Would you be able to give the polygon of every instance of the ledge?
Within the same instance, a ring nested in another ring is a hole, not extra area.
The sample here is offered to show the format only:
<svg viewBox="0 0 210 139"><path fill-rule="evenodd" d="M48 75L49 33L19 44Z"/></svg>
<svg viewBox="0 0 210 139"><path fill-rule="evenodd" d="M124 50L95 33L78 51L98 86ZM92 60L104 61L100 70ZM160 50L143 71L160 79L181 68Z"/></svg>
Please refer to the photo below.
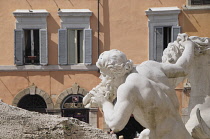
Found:
<svg viewBox="0 0 210 139"><path fill-rule="evenodd" d="M17 66L13 65L15 66L0 66L0 72L4 72L21 71L98 71L98 67L97 69L96 65L89 65L80 64L76 65L62 65L64 66L56 65L50 65L46 66L36 65L31 65Z"/></svg>
<svg viewBox="0 0 210 139"><path fill-rule="evenodd" d="M19 17L32 16L45 16L45 17L49 15L49 12L43 9L37 10L33 10L23 9L19 9L15 11L14 10L13 14L15 17Z"/></svg>
<svg viewBox="0 0 210 139"><path fill-rule="evenodd" d="M155 8L150 8L144 12L146 12L146 15L163 15L168 14L166 15L171 14L177 14L177 15L182 11L177 7L153 7Z"/></svg>
<svg viewBox="0 0 210 139"><path fill-rule="evenodd" d="M58 15L61 16L91 16L92 14L92 12L88 9L60 9L62 10L58 11Z"/></svg>
<svg viewBox="0 0 210 139"><path fill-rule="evenodd" d="M184 11L185 10L210 10L210 5L205 5L191 6L186 6L186 5L182 7Z"/></svg>

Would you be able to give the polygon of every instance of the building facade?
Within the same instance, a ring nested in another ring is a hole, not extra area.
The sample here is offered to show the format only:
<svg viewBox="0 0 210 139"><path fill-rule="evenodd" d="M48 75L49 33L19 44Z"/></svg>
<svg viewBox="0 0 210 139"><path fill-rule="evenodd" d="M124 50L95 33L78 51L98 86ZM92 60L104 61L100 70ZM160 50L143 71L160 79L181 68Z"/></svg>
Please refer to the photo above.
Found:
<svg viewBox="0 0 210 139"><path fill-rule="evenodd" d="M178 33L185 32L191 36L210 37L210 29L209 25L210 19L210 0L180 0L176 1L170 0L149 0L145 1L135 0L40 0L1 0L0 5L0 81L0 98L3 102L26 109L36 111L53 114L59 114L63 116L72 116L91 124L102 129L106 129L101 111L95 108L89 109L85 109L82 104L82 97L100 82L99 77L100 74L95 64L99 55L104 51L112 49L118 49L124 52L128 58L133 60L134 64L139 64L146 60L152 60L161 61L162 52L169 42L175 40ZM177 88L177 95L181 104L180 109L187 107L189 86L181 84Z"/></svg>

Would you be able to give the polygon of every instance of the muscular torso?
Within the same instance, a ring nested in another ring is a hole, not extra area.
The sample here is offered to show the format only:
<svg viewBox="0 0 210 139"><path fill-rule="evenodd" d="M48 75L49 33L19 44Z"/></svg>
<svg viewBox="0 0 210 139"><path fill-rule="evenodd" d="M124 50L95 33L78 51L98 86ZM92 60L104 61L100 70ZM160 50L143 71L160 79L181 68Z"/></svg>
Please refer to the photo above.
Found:
<svg viewBox="0 0 210 139"><path fill-rule="evenodd" d="M159 132L160 135L165 132L166 132L171 129L174 123L172 122L167 123L163 122L168 118L169 121L173 121L175 122L180 120L178 113L179 104L174 88L173 81L172 81L165 75L164 70L162 68L160 63L157 64L156 62L152 61L147 61L136 67L136 69L137 73L134 73L130 74L126 80L126 82L133 82L136 89L134 92L137 98L136 105L134 109L133 114L136 120L144 126L150 129L155 129L158 130L154 132ZM160 128L156 129L156 127ZM150 69L152 68L153 70Z"/></svg>

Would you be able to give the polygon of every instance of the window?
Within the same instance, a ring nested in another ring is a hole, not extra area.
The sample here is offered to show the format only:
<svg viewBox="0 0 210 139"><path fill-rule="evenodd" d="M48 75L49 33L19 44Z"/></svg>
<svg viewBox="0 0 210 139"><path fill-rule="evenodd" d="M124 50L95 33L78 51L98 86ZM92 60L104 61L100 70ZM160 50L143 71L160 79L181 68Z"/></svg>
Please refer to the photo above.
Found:
<svg viewBox="0 0 210 139"><path fill-rule="evenodd" d="M44 99L41 96L37 95L33 95L27 94L29 95L26 95L22 98L20 100L17 105L19 107L27 110L32 111L43 113L46 113L46 110L47 106Z"/></svg>
<svg viewBox="0 0 210 139"><path fill-rule="evenodd" d="M210 5L210 0L191 0L191 5Z"/></svg>
<svg viewBox="0 0 210 139"><path fill-rule="evenodd" d="M176 39L179 32L180 34L181 28L182 27L178 26L178 14L180 13L180 9L176 7L162 7L160 8L149 8L146 12L147 17L148 15L149 21L148 19L149 31L149 58L150 60L154 60L160 62L162 61L162 58L163 50L167 47L168 43L172 42Z"/></svg>
<svg viewBox="0 0 210 139"><path fill-rule="evenodd" d="M39 64L43 65L47 65L48 63L48 57L47 30L47 26L46 17L47 17L49 13L45 10L30 10L32 11L26 10L17 10L13 12L13 13L16 18L16 28L14 31L14 59L15 65L27 65L31 64L35 65Z"/></svg>
<svg viewBox="0 0 210 139"><path fill-rule="evenodd" d="M62 103L61 108L62 116L65 117L71 117L76 118L87 123L89 123L89 109L84 108L84 106L82 102L83 98L83 95L77 94L73 94L75 95L70 95L65 98Z"/></svg>
<svg viewBox="0 0 210 139"><path fill-rule="evenodd" d="M25 45L24 50L25 48L24 59L24 64L38 64L40 63L39 58L39 31L38 29L31 30L27 29L28 30L24 30L24 35L25 41L24 39Z"/></svg>
<svg viewBox="0 0 210 139"><path fill-rule="evenodd" d="M81 63L86 64L92 64L92 30L90 27L90 17L92 14L91 10L85 9L61 9L58 13L61 19L61 29L58 30L59 39L58 46L59 51L58 52L58 61L60 65L79 64Z"/></svg>
<svg viewBox="0 0 210 139"><path fill-rule="evenodd" d="M154 47L155 47L154 54L153 53L154 59L152 59L159 62L163 61L162 60L163 51L166 47L167 49L168 43L175 41L173 40L176 40L178 33L180 33L180 27L174 26L169 26L167 27L154 27L155 35L154 34L155 38Z"/></svg>
<svg viewBox="0 0 210 139"><path fill-rule="evenodd" d="M83 30L77 29L68 29L68 35L67 33L68 41L68 51L67 49L68 53L68 64L84 63L83 56Z"/></svg>

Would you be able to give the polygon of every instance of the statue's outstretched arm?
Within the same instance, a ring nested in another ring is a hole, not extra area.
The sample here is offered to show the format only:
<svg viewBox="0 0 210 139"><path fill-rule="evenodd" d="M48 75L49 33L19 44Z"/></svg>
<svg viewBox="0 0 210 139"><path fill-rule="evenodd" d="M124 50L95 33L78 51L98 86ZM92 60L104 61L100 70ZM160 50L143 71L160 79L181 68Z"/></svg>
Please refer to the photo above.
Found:
<svg viewBox="0 0 210 139"><path fill-rule="evenodd" d="M104 113L105 121L110 128L115 132L117 132L123 129L129 120L130 117L132 113L135 106L135 97L132 92L131 94L132 89L129 85L125 83L126 84L121 85L118 89L117 94L117 101L114 107L111 102L107 101L106 101L102 104L102 108Z"/></svg>

